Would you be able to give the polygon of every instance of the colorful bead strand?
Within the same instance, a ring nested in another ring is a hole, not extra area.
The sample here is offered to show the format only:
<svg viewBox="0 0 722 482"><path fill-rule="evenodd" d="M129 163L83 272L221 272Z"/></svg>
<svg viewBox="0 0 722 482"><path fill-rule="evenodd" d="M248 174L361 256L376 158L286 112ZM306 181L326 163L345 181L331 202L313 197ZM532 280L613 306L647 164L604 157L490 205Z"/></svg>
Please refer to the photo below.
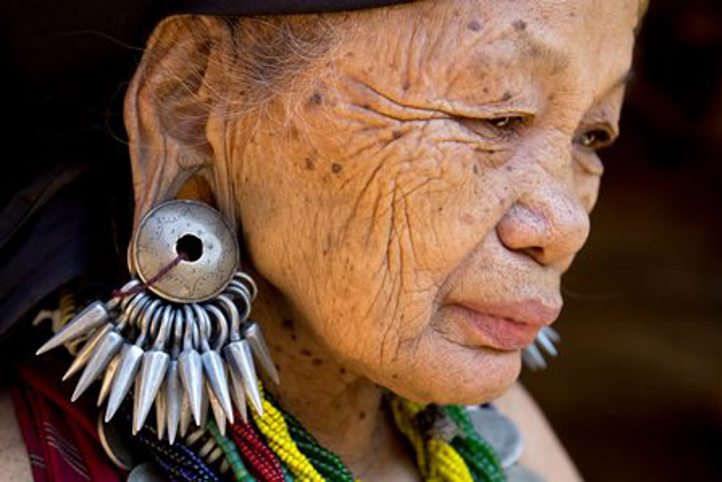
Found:
<svg viewBox="0 0 722 482"><path fill-rule="evenodd" d="M271 449L285 464L297 480L312 482L321 482L325 480L313 466L305 455L300 451L290 435L283 414L264 397L262 400L264 413L261 417L254 409L252 413L254 421L266 439Z"/></svg>

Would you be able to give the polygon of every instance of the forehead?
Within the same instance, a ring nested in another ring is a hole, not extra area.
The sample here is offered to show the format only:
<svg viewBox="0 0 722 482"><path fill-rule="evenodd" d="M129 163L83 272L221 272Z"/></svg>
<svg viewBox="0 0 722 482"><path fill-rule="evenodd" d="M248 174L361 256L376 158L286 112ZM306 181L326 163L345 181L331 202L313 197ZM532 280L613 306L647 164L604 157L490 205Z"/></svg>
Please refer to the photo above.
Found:
<svg viewBox="0 0 722 482"><path fill-rule="evenodd" d="M425 91L424 96L444 97L449 101L472 102L493 97L516 96L532 83L587 97L586 101L591 102L613 88L629 69L638 9L638 0L556 0L542 1L442 0L429 2L418 2L383 12L382 18L367 15L365 24L356 37L355 51L362 54L351 61L353 74L372 81L377 80L393 89L395 83L406 91Z"/></svg>

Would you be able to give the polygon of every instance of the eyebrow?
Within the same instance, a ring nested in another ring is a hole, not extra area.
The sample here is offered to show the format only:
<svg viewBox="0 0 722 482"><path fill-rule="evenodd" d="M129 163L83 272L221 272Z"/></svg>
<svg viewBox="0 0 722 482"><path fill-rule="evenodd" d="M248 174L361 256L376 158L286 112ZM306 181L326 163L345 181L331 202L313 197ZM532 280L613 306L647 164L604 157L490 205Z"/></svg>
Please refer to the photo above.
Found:
<svg viewBox="0 0 722 482"><path fill-rule="evenodd" d="M522 41L526 44L526 55L532 55L533 57L545 59L553 64L555 69L561 69L568 64L570 59L567 53L552 46L540 39L532 36L525 36ZM630 68L613 83L599 98L604 97L620 87L626 87L635 77L635 72Z"/></svg>

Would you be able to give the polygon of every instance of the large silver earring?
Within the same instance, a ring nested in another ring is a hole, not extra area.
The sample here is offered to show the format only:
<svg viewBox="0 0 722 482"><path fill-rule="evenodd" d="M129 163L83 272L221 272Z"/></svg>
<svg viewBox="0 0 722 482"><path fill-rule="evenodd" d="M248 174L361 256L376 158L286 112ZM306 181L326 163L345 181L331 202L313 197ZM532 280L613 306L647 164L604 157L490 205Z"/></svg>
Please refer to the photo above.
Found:
<svg viewBox="0 0 722 482"><path fill-rule="evenodd" d="M250 276L239 270L239 249L235 234L219 213L207 205L193 201L170 201L157 206L143 218L131 242L128 262L133 278L106 302L96 301L86 307L37 351L39 355L84 335L90 336L64 376L64 380L83 370L72 397L75 402L97 378L103 379L97 406L106 403L105 422L111 421L132 387L133 391L132 433L137 433L142 427L155 401L159 437L166 435L171 444L188 429L191 418L199 425L204 424L209 405L220 430L225 433L226 422L234 422L233 404L243 419L247 420L246 402L261 415L263 411L254 361L254 356L272 381L279 384L279 377L258 325L249 319L252 302L257 294L257 286Z"/></svg>
<svg viewBox="0 0 722 482"><path fill-rule="evenodd" d="M543 326L532 343L523 349L522 354L522 360L527 367L535 371L545 369L547 365L543 352L552 357L555 357L559 354L555 344L560 342L560 336L556 330L548 326Z"/></svg>

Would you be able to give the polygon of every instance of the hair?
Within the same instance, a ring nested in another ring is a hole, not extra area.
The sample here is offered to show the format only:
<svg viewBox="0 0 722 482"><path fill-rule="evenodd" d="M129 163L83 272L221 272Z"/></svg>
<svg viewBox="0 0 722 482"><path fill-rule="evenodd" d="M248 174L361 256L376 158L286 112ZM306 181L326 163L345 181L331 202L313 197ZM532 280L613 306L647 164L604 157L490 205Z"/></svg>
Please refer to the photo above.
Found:
<svg viewBox="0 0 722 482"><path fill-rule="evenodd" d="M285 122L294 118L302 96L321 81L321 67L326 74L332 71L324 60L328 59L339 40L340 25L348 14L320 14L270 17L227 17L196 15L169 16L155 28L126 96L125 121L129 136L136 206L135 221L152 205L167 197L171 192L183 198L186 186L190 195L209 194L200 198L221 210L232 223L236 223L236 196L234 182L229 182L232 171L229 156L219 156L213 149L227 149L226 145L211 145L214 139L207 132L239 126L235 131L251 138L260 120L269 118L272 111L274 121ZM235 138L234 145L244 145Z"/></svg>
<svg viewBox="0 0 722 482"><path fill-rule="evenodd" d="M159 97L155 105L163 109L160 113L164 129L180 142L195 145L206 141L204 129L211 108L220 106L231 119L239 119L252 114L259 114L274 100L282 101L292 93L304 90L313 74L313 66L328 55L338 40L337 30L327 15L305 15L270 17L217 17L192 15L169 17L159 24L148 43L148 68L165 68ZM182 49L182 62L171 63L157 61L170 49Z"/></svg>

